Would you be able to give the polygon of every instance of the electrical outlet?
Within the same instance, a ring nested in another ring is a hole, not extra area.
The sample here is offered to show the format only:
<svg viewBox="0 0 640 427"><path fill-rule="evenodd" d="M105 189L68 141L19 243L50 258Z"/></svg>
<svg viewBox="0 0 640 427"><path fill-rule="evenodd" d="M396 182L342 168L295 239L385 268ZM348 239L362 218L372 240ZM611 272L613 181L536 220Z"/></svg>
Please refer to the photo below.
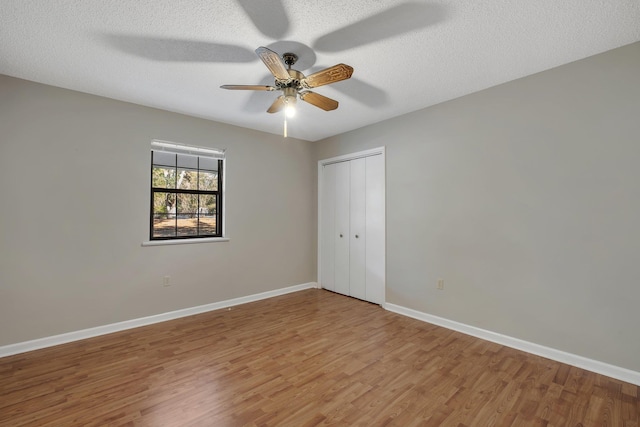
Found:
<svg viewBox="0 0 640 427"><path fill-rule="evenodd" d="M437 289L440 290L444 290L444 279L438 279L437 282Z"/></svg>
<svg viewBox="0 0 640 427"><path fill-rule="evenodd" d="M168 287L171 286L170 280L170 276L164 276L163 278L163 282L162 282L164 287Z"/></svg>

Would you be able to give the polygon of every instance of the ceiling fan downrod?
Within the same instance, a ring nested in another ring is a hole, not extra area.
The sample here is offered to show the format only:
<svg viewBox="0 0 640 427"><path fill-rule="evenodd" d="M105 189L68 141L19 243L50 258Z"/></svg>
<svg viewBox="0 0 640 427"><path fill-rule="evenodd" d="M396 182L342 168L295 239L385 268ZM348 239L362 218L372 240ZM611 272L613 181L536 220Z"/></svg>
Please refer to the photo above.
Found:
<svg viewBox="0 0 640 427"><path fill-rule="evenodd" d="M298 56L297 55L293 53L287 52L282 55L283 60L286 65L287 65L290 70L291 66L295 64L298 60Z"/></svg>

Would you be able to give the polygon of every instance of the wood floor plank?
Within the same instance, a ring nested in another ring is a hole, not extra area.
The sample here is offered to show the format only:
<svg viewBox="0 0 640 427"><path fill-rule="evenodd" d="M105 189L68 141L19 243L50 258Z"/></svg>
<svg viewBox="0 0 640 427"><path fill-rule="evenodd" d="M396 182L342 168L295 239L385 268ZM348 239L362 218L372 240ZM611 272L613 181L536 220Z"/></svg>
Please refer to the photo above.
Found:
<svg viewBox="0 0 640 427"><path fill-rule="evenodd" d="M252 303L0 359L0 427L9 426L297 426L341 425L350 426L550 426L602 425L639 427L640 391L636 386L382 310L379 306L321 290L312 289Z"/></svg>

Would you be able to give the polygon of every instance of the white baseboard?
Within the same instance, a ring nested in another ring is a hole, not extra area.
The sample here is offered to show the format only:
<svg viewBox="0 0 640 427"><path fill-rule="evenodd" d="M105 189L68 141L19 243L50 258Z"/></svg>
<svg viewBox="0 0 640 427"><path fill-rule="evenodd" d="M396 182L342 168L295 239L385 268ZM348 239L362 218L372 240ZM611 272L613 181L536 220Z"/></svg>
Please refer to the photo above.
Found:
<svg viewBox="0 0 640 427"><path fill-rule="evenodd" d="M442 327L453 330L482 339L540 356L587 370L636 385L640 385L640 372L634 371L577 355L515 338L425 313L386 302L383 306L386 310Z"/></svg>
<svg viewBox="0 0 640 427"><path fill-rule="evenodd" d="M116 332L166 321L238 305L270 298L277 296L312 288L317 288L317 282L311 282L303 284L292 286L275 290L213 303L130 320L62 334L13 344L0 347L0 358L12 355L62 344Z"/></svg>

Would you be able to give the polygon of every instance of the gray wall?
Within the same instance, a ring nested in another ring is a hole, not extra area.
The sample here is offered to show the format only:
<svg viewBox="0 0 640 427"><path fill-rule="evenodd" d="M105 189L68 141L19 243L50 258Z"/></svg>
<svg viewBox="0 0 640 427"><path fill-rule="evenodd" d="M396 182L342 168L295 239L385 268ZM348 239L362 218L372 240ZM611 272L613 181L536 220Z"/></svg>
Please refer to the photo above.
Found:
<svg viewBox="0 0 640 427"><path fill-rule="evenodd" d="M314 205L315 167L310 143L267 134L2 76L0 80L0 346L83 329L315 281L315 216ZM148 237L149 222L150 140L155 138L202 146L227 148L227 187L226 205L228 242L155 247L140 247ZM172 287L162 287L162 276L171 275Z"/></svg>
<svg viewBox="0 0 640 427"><path fill-rule="evenodd" d="M387 301L421 311L640 372L640 225L640 42L606 53L322 141L314 146L316 160L378 146L387 146ZM445 291L436 290L437 278L445 279Z"/></svg>

